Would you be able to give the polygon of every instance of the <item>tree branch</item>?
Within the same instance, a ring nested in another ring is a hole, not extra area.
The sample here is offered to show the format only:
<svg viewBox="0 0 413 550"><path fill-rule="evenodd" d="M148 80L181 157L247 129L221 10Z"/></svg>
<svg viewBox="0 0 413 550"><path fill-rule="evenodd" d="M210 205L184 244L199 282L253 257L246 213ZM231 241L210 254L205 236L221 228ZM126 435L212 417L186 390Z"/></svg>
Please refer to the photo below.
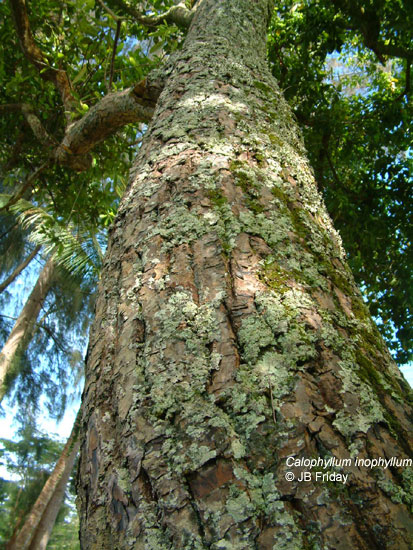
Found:
<svg viewBox="0 0 413 550"><path fill-rule="evenodd" d="M46 57L37 45L34 40L29 23L25 0L10 0L11 11L13 16L20 44L22 51L29 61L41 72L42 78L53 81L55 78L55 73L52 67L50 66Z"/></svg>
<svg viewBox="0 0 413 550"><path fill-rule="evenodd" d="M39 71L40 75L44 80L53 82L61 95L68 121L70 113L74 111L77 103L72 94L69 78L64 70L52 67L47 57L37 45L34 40L31 30L25 0L10 0L10 4L21 48L26 57Z"/></svg>
<svg viewBox="0 0 413 550"><path fill-rule="evenodd" d="M156 16L146 16L142 15L136 18L140 23L150 28L156 27L164 23L174 24L180 28L187 29L191 22L195 11L187 9L184 2L178 4L173 6L163 14Z"/></svg>
<svg viewBox="0 0 413 550"><path fill-rule="evenodd" d="M114 65L116 54L117 46L119 38L121 25L121 20L118 18L116 22L116 32L114 40L111 59L110 70L108 85L108 90L110 93L112 86L113 77L114 69Z"/></svg>
<svg viewBox="0 0 413 550"><path fill-rule="evenodd" d="M411 62L407 59L406 64L405 89L401 92L401 94L396 98L396 102L402 99L405 95L409 95L411 90Z"/></svg>
<svg viewBox="0 0 413 550"><path fill-rule="evenodd" d="M16 103L14 104L4 104L0 105L0 113L7 113L13 111L21 111L34 134L37 139L45 145L49 147L57 144L54 139L50 136L38 117L36 115L32 106L28 104L24 103Z"/></svg>
<svg viewBox="0 0 413 550"><path fill-rule="evenodd" d="M4 291L17 277L29 264L36 255L40 250L42 246L38 245L33 250L16 268L0 285L0 293Z"/></svg>
<svg viewBox="0 0 413 550"><path fill-rule="evenodd" d="M102 1L104 0L98 0L99 3L103 8L116 22L121 21L124 19L124 18L117 15Z"/></svg>
<svg viewBox="0 0 413 550"><path fill-rule="evenodd" d="M89 153L97 144L127 124L135 122L147 123L151 120L157 100L163 88L163 79L155 73L151 74L134 86L123 91L110 94L104 97L83 116L79 121L73 122L67 127L64 139L57 147L55 142L46 131L30 105L24 104L6 104L0 105L0 113L8 113L12 111L21 111L25 116L34 134L38 140L48 147L52 146L56 147L50 157L59 163L77 171L83 171L89 168L91 161ZM2 209L6 209L19 199L47 164L45 164L31 176L27 180L18 194Z"/></svg>
<svg viewBox="0 0 413 550"><path fill-rule="evenodd" d="M191 22L196 8L189 10L183 1L178 4L173 6L163 14L157 15L145 15L122 0L114 0L113 4L115 4L141 24L149 28L154 28L164 23L174 24L183 29L187 29Z"/></svg>
<svg viewBox="0 0 413 550"><path fill-rule="evenodd" d="M30 27L25 0L10 0L11 7L21 47L25 56L40 72L42 78L53 82L60 93L66 112L67 127L65 137L52 154L52 158L61 164L78 171L86 170L91 165L91 158L88 152L98 143L128 123L137 122L147 122L151 119L157 99L163 87L162 78L149 76L134 86L126 90L107 95L81 118L74 123L70 115L75 109L77 102L72 95L70 82L65 71L53 68L45 55L35 42ZM134 16L149 26L155 26L165 21L187 26L192 18L194 10L188 10L183 3L174 6L164 14L154 17L140 14L120 0L116 0L129 13L133 12ZM36 137L46 146L55 145L31 107L25 104L0 105L0 112L7 110L21 110ZM115 38L111 64L109 86L112 82L115 51L120 29L121 18L116 15L100 0L103 7L117 20L117 33ZM2 208L7 208L21 197L33 180L31 176L11 203Z"/></svg>
<svg viewBox="0 0 413 550"><path fill-rule="evenodd" d="M0 207L0 211L7 210L13 205L21 198L22 198L26 191L34 182L41 173L49 164L51 160L48 159L28 177L26 181L22 184L20 188L14 196L4 206Z"/></svg>
<svg viewBox="0 0 413 550"><path fill-rule="evenodd" d="M359 31L362 35L364 44L375 53L380 62L384 65L385 61L384 56L403 58L409 63L413 60L413 50L400 46L389 44L384 44L380 39L381 22L378 17L376 11L370 10L364 10L360 4L356 2L352 3L347 0L332 0L332 2L337 8L350 17L353 23L351 26L352 30Z"/></svg>
<svg viewBox="0 0 413 550"><path fill-rule="evenodd" d="M138 84L121 92L112 93L106 96L94 106L78 121L69 126L62 142L55 151L55 159L60 163L80 171L87 169L90 165L91 159L88 153L94 146L123 126L133 122L149 122L152 117L157 99L161 90L161 83L150 82L147 78Z"/></svg>

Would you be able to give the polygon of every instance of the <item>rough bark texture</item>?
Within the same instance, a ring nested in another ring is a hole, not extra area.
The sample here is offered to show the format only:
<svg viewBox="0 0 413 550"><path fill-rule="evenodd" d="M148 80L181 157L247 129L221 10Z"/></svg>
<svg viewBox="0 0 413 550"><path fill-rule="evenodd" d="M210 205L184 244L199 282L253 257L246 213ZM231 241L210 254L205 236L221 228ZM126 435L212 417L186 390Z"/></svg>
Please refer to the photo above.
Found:
<svg viewBox="0 0 413 550"><path fill-rule="evenodd" d="M71 433L51 475L46 482L42 490L26 520L16 537L11 540L7 546L7 550L45 550L54 524L64 496L65 489L74 465L75 460L79 451L80 442L79 437L79 421L80 415L78 414Z"/></svg>
<svg viewBox="0 0 413 550"><path fill-rule="evenodd" d="M106 96L95 105L86 115L76 122L71 124L67 127L65 136L62 142L55 151L55 158L59 163L80 171L89 168L92 158L87 154L98 143L125 125L134 122L149 122L153 114L153 110L160 93L163 83L154 77L148 77L136 85L123 91L110 94Z"/></svg>
<svg viewBox="0 0 413 550"><path fill-rule="evenodd" d="M382 471L350 466L348 484L286 481L286 457L411 457L412 411L405 398L410 390L386 350L349 272L340 241L323 206L294 120L265 64L265 33L272 2L265 0L204 0L198 4L183 50L177 56L131 175L131 182L111 233L90 344L85 393L79 488L82 549L186 550L410 549L412 469L392 467Z"/></svg>
<svg viewBox="0 0 413 550"><path fill-rule="evenodd" d="M18 357L29 343L32 337L38 315L53 281L54 271L54 264L52 260L48 260L41 272L36 283L23 308L0 354L0 401L2 400L7 391L8 381L16 375L18 367Z"/></svg>

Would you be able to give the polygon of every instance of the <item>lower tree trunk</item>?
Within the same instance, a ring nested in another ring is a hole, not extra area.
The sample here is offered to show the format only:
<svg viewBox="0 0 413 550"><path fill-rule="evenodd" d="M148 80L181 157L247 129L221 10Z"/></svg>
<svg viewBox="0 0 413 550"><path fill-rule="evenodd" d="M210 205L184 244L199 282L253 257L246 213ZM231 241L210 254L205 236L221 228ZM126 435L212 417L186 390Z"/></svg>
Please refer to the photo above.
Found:
<svg viewBox="0 0 413 550"><path fill-rule="evenodd" d="M34 287L25 304L0 354L0 402L7 392L8 384L18 373L18 357L26 348L30 342L35 329L36 320L53 281L55 267L53 262L50 258L46 263L41 272Z"/></svg>
<svg viewBox="0 0 413 550"><path fill-rule="evenodd" d="M409 389L382 342L351 276L340 241L318 193L296 125L265 63L265 30L271 3L266 0L202 0L195 15L183 49L177 56L145 139L110 236L90 344L84 396L83 440L80 465L79 492L82 549L86 550L179 550L410 549L411 542L412 468L412 408L408 401ZM370 468L356 459L385 460L398 458L385 468ZM304 467L310 459L318 460L313 469Z"/></svg>
<svg viewBox="0 0 413 550"><path fill-rule="evenodd" d="M78 436L80 415L79 414L75 422L68 440L54 469L44 486L32 509L26 519L22 527L17 534L7 545L7 550L45 550L58 513L62 503L66 486L73 468L80 445Z"/></svg>
<svg viewBox="0 0 413 550"><path fill-rule="evenodd" d="M34 536L28 550L45 550L47 546L52 531L56 521L57 516L61 507L64 497L67 484L73 469L74 464L79 451L80 443L76 441L67 459L63 473L44 512L36 530Z"/></svg>

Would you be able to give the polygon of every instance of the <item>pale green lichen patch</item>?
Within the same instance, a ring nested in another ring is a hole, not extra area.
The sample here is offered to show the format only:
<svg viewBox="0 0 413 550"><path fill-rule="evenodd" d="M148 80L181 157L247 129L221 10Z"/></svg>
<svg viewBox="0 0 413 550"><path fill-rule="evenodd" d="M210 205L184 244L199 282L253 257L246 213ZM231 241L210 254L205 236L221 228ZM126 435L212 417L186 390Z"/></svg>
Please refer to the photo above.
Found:
<svg viewBox="0 0 413 550"><path fill-rule="evenodd" d="M281 398L291 393L294 388L296 381L296 377L293 370L286 363L282 354L275 352L265 352L254 368L257 378L263 390L269 388L277 404Z"/></svg>
<svg viewBox="0 0 413 550"><path fill-rule="evenodd" d="M267 348L269 346L274 346L276 342L274 334L272 330L263 317L259 315L252 315L243 321L240 329L238 335L240 343L243 349L243 355L246 361L252 363L256 362L263 348Z"/></svg>
<svg viewBox="0 0 413 550"><path fill-rule="evenodd" d="M235 459L239 459L245 456L247 451L245 447L238 439L234 439L231 443L231 450L233 455Z"/></svg>
<svg viewBox="0 0 413 550"><path fill-rule="evenodd" d="M274 334L283 334L287 332L289 320L294 316L295 312L289 299L290 290L288 290L281 296L278 292L257 293L255 297L255 303L258 311L261 315Z"/></svg>
<svg viewBox="0 0 413 550"><path fill-rule="evenodd" d="M187 454L190 460L190 465L192 470L194 471L196 470L205 463L216 456L216 450L214 449L211 450L208 446L199 446L196 444L192 444L187 451Z"/></svg>
<svg viewBox="0 0 413 550"><path fill-rule="evenodd" d="M316 357L315 343L317 339L316 331L307 331L305 326L298 320L303 308L312 309L313 303L306 294L296 289L288 289L281 293L269 292L256 294L255 301L258 313L252 315L243 321L238 336L243 349L243 357L249 365L259 367L258 373L266 371L268 376L273 367L277 373L282 361L285 368L295 369L298 363L302 363ZM270 362L273 361L274 365L270 370ZM272 351L268 352L269 347Z"/></svg>
<svg viewBox="0 0 413 550"><path fill-rule="evenodd" d="M210 220L206 219L198 212L189 210L187 206L183 205L176 207L157 223L150 233L149 237L156 235L160 235L164 239L163 250L167 250L183 243L190 243L207 233L210 225Z"/></svg>
<svg viewBox="0 0 413 550"><path fill-rule="evenodd" d="M316 334L312 331L307 331L302 324L295 323L287 333L279 338L278 345L281 349L287 364L294 365L308 361L317 357L317 352L315 348L315 343L317 339Z"/></svg>
<svg viewBox="0 0 413 550"><path fill-rule="evenodd" d="M170 538L166 530L161 527L157 519L155 510L153 505L142 502L141 507L143 508L142 513L143 525L145 536L145 548L148 550L170 550Z"/></svg>
<svg viewBox="0 0 413 550"><path fill-rule="evenodd" d="M182 291L178 291L169 299L164 309L158 312L155 316L161 320L163 330L161 338L163 340L175 338L184 341L187 348L191 351L199 347L196 343L207 343L213 340L217 335L217 322L214 302L199 305L194 302L191 295L187 292Z"/></svg>
<svg viewBox="0 0 413 550"><path fill-rule="evenodd" d="M281 495L276 488L276 481L272 473L267 473L263 475L257 473L253 473L243 468L235 468L234 473L237 479L241 481L247 488L243 491L236 486L231 487L230 494L226 505L231 515L236 522L244 522L249 516L258 517L265 517L267 525L276 527L276 537L273 548L276 549L281 548L287 550L302 550L303 546L303 538L299 528L296 525L294 515L287 510L284 502L280 499Z"/></svg>
<svg viewBox="0 0 413 550"><path fill-rule="evenodd" d="M229 253L234 248L237 235L242 231L242 227L239 221L232 211L231 207L228 203L225 202L215 205L215 211L218 213L219 217L216 228L218 236L220 239L224 252Z"/></svg>
<svg viewBox="0 0 413 550"><path fill-rule="evenodd" d="M383 410L377 397L370 386L364 383L356 374L356 365L353 354L349 351L341 353L344 358L339 364L342 383L341 393L350 393L358 396L359 403L357 407L348 408L344 401L344 408L337 413L333 424L344 436L350 438L358 432L366 433L371 426L375 423L384 421Z"/></svg>
<svg viewBox="0 0 413 550"><path fill-rule="evenodd" d="M233 456L236 460L246 455L246 450L235 433L231 420L221 409L214 407L213 403L197 395L190 401L183 403L183 408L179 414L180 421L177 427L168 427L165 432L166 438L162 446L161 453L168 463L170 473L173 477L198 471L204 464L209 462L224 452L226 456Z"/></svg>
<svg viewBox="0 0 413 550"><path fill-rule="evenodd" d="M252 235L257 235L263 238L268 245L275 250L285 241L288 239L288 235L293 229L289 218L277 214L273 212L267 215L260 212L256 214L250 211L242 211L239 216L239 220L244 231Z"/></svg>
<svg viewBox="0 0 413 550"><path fill-rule="evenodd" d="M339 392L343 395L343 408L335 412L334 426L349 440L358 432L366 433L373 424L387 420L380 401L381 383L382 378L377 370L366 359L361 352L365 337L371 330L371 325L348 317L338 310L330 311L320 308L319 312L323 320L322 325L318 331L318 337L325 346L329 347L340 360L338 364L339 370L336 376L340 382ZM338 330L337 326L356 332L355 336L351 341ZM366 363L368 363L368 369L366 373ZM352 395L352 399L347 398Z"/></svg>
<svg viewBox="0 0 413 550"><path fill-rule="evenodd" d="M254 514L254 506L246 493L242 491L236 486L230 486L230 493L226 503L226 507L227 511L237 524L238 523L243 522Z"/></svg>
<svg viewBox="0 0 413 550"><path fill-rule="evenodd" d="M158 351L160 361L165 363L162 369L158 367L155 373L148 358L145 371L150 381L150 394L155 403L155 410L159 413L168 410L172 411L181 407L182 401L190 400L194 393L205 391L211 372L219 367L220 355L210 351L208 345L219 338L219 330L216 312L217 303L196 304L189 292L179 291L169 298L164 307L156 313L155 317L159 323L159 336L146 353L150 353L153 345ZM185 357L181 358L180 345L185 351ZM176 348L176 353L171 355L171 351ZM169 350L167 356L164 350ZM218 303L222 297L218 297Z"/></svg>
<svg viewBox="0 0 413 550"><path fill-rule="evenodd" d="M390 496L393 503L405 503L413 514L413 469L410 467L406 467L401 474L402 480L401 485L397 485L389 479L386 478L382 470L376 471L379 478L378 485L384 492Z"/></svg>
<svg viewBox="0 0 413 550"><path fill-rule="evenodd" d="M126 468L118 468L116 472L117 474L117 483L119 486L125 493L130 492L131 488L131 482L129 472Z"/></svg>
<svg viewBox="0 0 413 550"><path fill-rule="evenodd" d="M239 436L242 444L247 448L247 441L256 430L258 425L266 420L268 413L268 406L267 401L262 391L259 387L257 376L248 365L241 364L237 372L236 378L237 384L234 388L227 392L227 410L233 424L236 432Z"/></svg>

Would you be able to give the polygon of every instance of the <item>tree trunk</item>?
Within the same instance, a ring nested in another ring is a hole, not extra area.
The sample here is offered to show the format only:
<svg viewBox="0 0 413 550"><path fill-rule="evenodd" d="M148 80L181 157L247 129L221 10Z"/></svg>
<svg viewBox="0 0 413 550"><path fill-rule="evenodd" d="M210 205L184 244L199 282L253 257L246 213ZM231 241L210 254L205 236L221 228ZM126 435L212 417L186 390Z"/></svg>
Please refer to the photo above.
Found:
<svg viewBox="0 0 413 550"><path fill-rule="evenodd" d="M82 549L186 550L355 549L409 549L409 540L412 469L395 466L381 470L357 466L354 458L411 458L412 410L406 400L410 390L384 346L355 285L339 240L318 192L295 121L267 67L265 56L266 27L272 6L270 0L203 0L198 7L183 48L169 65L168 79L142 146L110 236L90 344L84 398L84 439L81 451L79 493ZM288 457L348 460L346 467L308 469L312 478L299 483L300 468L291 466ZM345 483L331 481L336 473L349 476ZM328 473L328 480L318 478L318 473Z"/></svg>
<svg viewBox="0 0 413 550"><path fill-rule="evenodd" d="M43 268L34 287L25 304L0 354L0 403L6 393L9 383L18 374L18 357L26 348L30 342L32 337L38 315L52 284L55 269L53 261L49 259Z"/></svg>
<svg viewBox="0 0 413 550"><path fill-rule="evenodd" d="M20 274L30 263L38 253L42 246L36 246L33 250L16 268L4 281L4 282L0 284L0 293L4 291Z"/></svg>
<svg viewBox="0 0 413 550"><path fill-rule="evenodd" d="M71 433L59 459L52 473L46 482L40 494L32 508L22 527L17 534L7 545L7 550L45 550L58 513L62 503L66 486L73 468L76 457L79 451L80 442L78 437L79 431L79 424L80 414L78 414Z"/></svg>
<svg viewBox="0 0 413 550"><path fill-rule="evenodd" d="M63 473L43 514L28 550L45 550L49 541L51 533L55 524L57 516L61 507L64 498L66 487L73 469L76 458L78 454L80 445L79 441L76 441L67 459Z"/></svg>

